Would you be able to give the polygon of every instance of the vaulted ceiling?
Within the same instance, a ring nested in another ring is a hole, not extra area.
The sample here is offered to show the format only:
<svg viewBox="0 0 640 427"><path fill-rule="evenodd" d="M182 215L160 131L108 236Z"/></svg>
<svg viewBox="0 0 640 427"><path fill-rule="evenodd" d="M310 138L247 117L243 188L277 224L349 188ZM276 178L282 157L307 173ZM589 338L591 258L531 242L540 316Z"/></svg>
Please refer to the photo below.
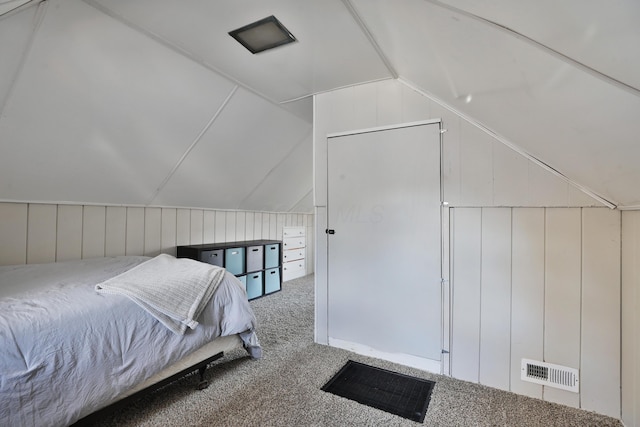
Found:
<svg viewBox="0 0 640 427"><path fill-rule="evenodd" d="M75 0L0 0L0 200L71 202L307 212L312 209L312 95L329 90L379 80L397 78L443 104L565 175L571 180L621 207L640 207L640 2L633 0L508 1L504 0ZM298 38L296 43L253 55L228 35L229 31L273 14Z"/></svg>

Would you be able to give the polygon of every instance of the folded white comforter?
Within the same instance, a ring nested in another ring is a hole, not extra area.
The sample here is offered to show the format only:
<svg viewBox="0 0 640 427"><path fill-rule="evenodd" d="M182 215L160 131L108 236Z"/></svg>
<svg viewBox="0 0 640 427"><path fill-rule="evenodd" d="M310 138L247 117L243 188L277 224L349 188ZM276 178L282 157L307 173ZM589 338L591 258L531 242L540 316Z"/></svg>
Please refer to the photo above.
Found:
<svg viewBox="0 0 640 427"><path fill-rule="evenodd" d="M176 334L183 335L187 328L195 329L198 324L197 319L212 296L223 277L225 272L223 268L186 258L178 258L165 254L161 254L127 271L94 286L97 292L107 294L125 295L156 318Z"/></svg>

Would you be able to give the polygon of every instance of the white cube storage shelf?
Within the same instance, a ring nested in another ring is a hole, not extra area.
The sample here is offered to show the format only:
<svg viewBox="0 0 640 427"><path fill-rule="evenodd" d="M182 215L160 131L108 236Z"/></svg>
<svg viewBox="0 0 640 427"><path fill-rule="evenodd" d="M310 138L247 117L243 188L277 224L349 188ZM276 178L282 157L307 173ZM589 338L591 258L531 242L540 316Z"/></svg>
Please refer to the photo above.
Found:
<svg viewBox="0 0 640 427"><path fill-rule="evenodd" d="M245 241L181 246L177 246L177 257L188 258L223 267L238 278L245 288L249 300L276 292L280 290L283 276L281 269L282 252L283 242L275 240L255 240Z"/></svg>
<svg viewBox="0 0 640 427"><path fill-rule="evenodd" d="M306 242L305 227L283 227L283 244L282 281L288 281L306 275Z"/></svg>

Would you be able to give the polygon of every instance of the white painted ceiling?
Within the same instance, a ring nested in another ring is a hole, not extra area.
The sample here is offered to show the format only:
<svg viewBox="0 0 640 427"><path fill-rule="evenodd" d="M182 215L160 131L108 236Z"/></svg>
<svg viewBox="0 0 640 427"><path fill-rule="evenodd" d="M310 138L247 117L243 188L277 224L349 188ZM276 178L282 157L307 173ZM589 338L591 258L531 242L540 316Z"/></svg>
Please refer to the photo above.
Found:
<svg viewBox="0 0 640 427"><path fill-rule="evenodd" d="M21 0L0 0L0 165L0 200L69 202L308 212L312 210L312 95L337 88L396 77L474 121L593 192L621 207L640 206L640 4L637 0L521 0L186 0L50 0L40 3ZM276 15L297 38L298 42L253 56L228 35L229 31L270 15Z"/></svg>

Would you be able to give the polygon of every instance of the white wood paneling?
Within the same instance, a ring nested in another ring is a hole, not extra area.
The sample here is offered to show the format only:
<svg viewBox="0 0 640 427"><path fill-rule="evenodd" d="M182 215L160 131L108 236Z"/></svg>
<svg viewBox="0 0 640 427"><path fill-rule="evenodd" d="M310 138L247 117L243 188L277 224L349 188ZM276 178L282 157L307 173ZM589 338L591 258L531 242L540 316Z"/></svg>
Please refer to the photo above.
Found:
<svg viewBox="0 0 640 427"><path fill-rule="evenodd" d="M57 210L55 205L37 204L30 204L28 212L28 220L29 224L27 236L27 264L55 262L56 257L56 250Z"/></svg>
<svg viewBox="0 0 640 427"><path fill-rule="evenodd" d="M176 216L176 245L189 245L191 242L191 215L189 209L177 209Z"/></svg>
<svg viewBox="0 0 640 427"><path fill-rule="evenodd" d="M254 216L254 225L253 223L254 231L254 239L261 239L262 237L262 229L263 217L263 213L259 212L256 212Z"/></svg>
<svg viewBox="0 0 640 427"><path fill-rule="evenodd" d="M559 177L542 169L537 165L529 161L528 168L529 181L528 198L528 206L570 206L569 189L568 191L569 184ZM590 206L597 205L593 200Z"/></svg>
<svg viewBox="0 0 640 427"><path fill-rule="evenodd" d="M622 213L622 295L621 316L622 320L621 371L621 379L622 399L621 403L622 419L626 426L640 426L640 211L627 211Z"/></svg>
<svg viewBox="0 0 640 427"><path fill-rule="evenodd" d="M245 239L248 240L254 240L254 232L255 214L252 212L247 212L245 218Z"/></svg>
<svg viewBox="0 0 640 427"><path fill-rule="evenodd" d="M262 232L261 234L263 239L268 239L269 237L270 223L270 214L266 213L263 213L262 218Z"/></svg>
<svg viewBox="0 0 640 427"><path fill-rule="evenodd" d="M510 382L510 356L511 290L511 209L507 208L482 209L481 252L480 344L480 362L479 383L504 390L509 390Z"/></svg>
<svg viewBox="0 0 640 427"><path fill-rule="evenodd" d="M544 361L578 369L580 365L580 344L581 288L581 210L573 208L565 209L555 208L546 210L545 257L545 316ZM579 394L545 386L543 393L544 399L550 401L579 408Z"/></svg>
<svg viewBox="0 0 640 427"><path fill-rule="evenodd" d="M126 255L144 255L145 231L145 209L138 207L129 207L127 210L127 228L126 251Z"/></svg>
<svg viewBox="0 0 640 427"><path fill-rule="evenodd" d="M105 256L115 256L124 255L126 251L126 207L120 207L110 206L106 208L106 226L105 249Z"/></svg>
<svg viewBox="0 0 640 427"><path fill-rule="evenodd" d="M460 153L461 193L460 201L463 205L470 206L493 206L493 161L492 140L488 135L477 128L467 123L462 123L461 128Z"/></svg>
<svg viewBox="0 0 640 427"><path fill-rule="evenodd" d="M215 211L215 243L228 241L232 241L229 239L227 239L226 232L226 212L222 211Z"/></svg>
<svg viewBox="0 0 640 427"><path fill-rule="evenodd" d="M285 224L285 217L283 216L276 216L274 219L272 226L271 224L270 235L269 239L274 239L278 237L278 236L282 236L283 230L283 228Z"/></svg>
<svg viewBox="0 0 640 427"><path fill-rule="evenodd" d="M211 243L215 242L215 211L205 210L203 216L203 228L204 226L203 235L203 243Z"/></svg>
<svg viewBox="0 0 640 427"><path fill-rule="evenodd" d="M57 219L57 240L56 261L58 262L81 259L82 255L83 216L83 207L79 205L59 205Z"/></svg>
<svg viewBox="0 0 640 427"><path fill-rule="evenodd" d="M173 208L163 208L161 214L162 229L161 240L161 248L162 252L176 256L177 234L178 236L177 227L177 209Z"/></svg>
<svg viewBox="0 0 640 427"><path fill-rule="evenodd" d="M382 126L403 123L402 110L402 87L398 85L396 81L392 80L385 80L380 82L376 85L377 89L377 118L375 126Z"/></svg>
<svg viewBox="0 0 640 427"><path fill-rule="evenodd" d="M542 386L520 380L520 366L522 358L543 361L544 318L545 244L545 210L541 208L532 208L528 209L513 209L512 228L512 296L511 311L512 315L511 326L511 383L510 390L516 393L538 398L542 398Z"/></svg>
<svg viewBox="0 0 640 427"><path fill-rule="evenodd" d="M0 265L21 264L39 262L67 261L93 257L128 255L141 255L154 256L162 252L176 256L176 245L222 242L227 241L227 218L232 218L233 232L229 233L235 240L239 236L244 240L263 239L282 239L276 233L278 224L309 224L307 240L313 244L313 214L205 210L201 209L111 206L9 203L0 203ZM314 272L314 264L311 257L306 264L308 273Z"/></svg>
<svg viewBox="0 0 640 427"><path fill-rule="evenodd" d="M226 241L237 241L236 234L236 212L228 211L224 213L226 217L225 238Z"/></svg>
<svg viewBox="0 0 640 427"><path fill-rule="evenodd" d="M480 336L480 302L482 213L480 208L456 208L453 213L451 246L452 256L452 273L451 277L453 293L452 322L451 364L451 374L455 378L473 382L479 382Z"/></svg>
<svg viewBox="0 0 640 427"><path fill-rule="evenodd" d="M401 103L402 121L405 122L411 122L424 120L426 118L432 118L439 117L444 119L443 115L433 112L433 102L413 89L405 85L401 85L401 93L402 99Z"/></svg>
<svg viewBox="0 0 640 427"><path fill-rule="evenodd" d="M27 248L28 205L15 203L0 203L0 218L3 218L0 222L0 240L2 243L0 246L0 265L25 264L27 260L26 256Z"/></svg>
<svg viewBox="0 0 640 427"><path fill-rule="evenodd" d="M236 212L236 223L235 240L238 241L246 240L246 216L245 212Z"/></svg>
<svg viewBox="0 0 640 427"><path fill-rule="evenodd" d="M190 212L190 244L203 244L204 222L204 211L197 209L191 209Z"/></svg>
<svg viewBox="0 0 640 427"><path fill-rule="evenodd" d="M161 250L161 208L145 208L144 223L144 255L149 256L155 256L159 254Z"/></svg>
<svg viewBox="0 0 640 427"><path fill-rule="evenodd" d="M105 257L105 251L106 207L102 206L83 206L83 223L82 258Z"/></svg>
<svg viewBox="0 0 640 427"><path fill-rule="evenodd" d="M518 153L501 143L492 142L493 170L493 203L497 206L524 206L528 205L527 192L521 190L527 188L528 184L528 160Z"/></svg>
<svg viewBox="0 0 640 427"><path fill-rule="evenodd" d="M620 329L620 286L621 282L620 259L620 235L621 225L620 212L608 209L585 209L582 216L583 234L582 286L581 353L581 408L620 418L620 334L611 332Z"/></svg>
<svg viewBox="0 0 640 427"><path fill-rule="evenodd" d="M276 214L269 213L269 225L268 232L266 236L267 239L275 239L278 235L277 231L278 229L278 223L283 224L283 221L279 223L278 218Z"/></svg>
<svg viewBox="0 0 640 427"><path fill-rule="evenodd" d="M622 368L624 386L625 369L630 372L631 383L637 379L637 363L633 355L620 365L620 359L625 360L625 337L636 332L638 328L633 305L621 312L620 275L620 212L602 208L451 208L452 304L451 373L455 377L566 405L577 407L620 418L620 373ZM580 369L580 394L549 387L545 387L520 380L520 366L522 357ZM637 288L637 276L627 270L627 293L633 302ZM620 348L620 316L631 332L622 332L622 356ZM633 244L640 248L640 239L631 238L624 250L633 251ZM636 403L630 399L627 406L633 413ZM633 235L633 222L629 222L627 234ZM638 261L631 257L630 264Z"/></svg>
<svg viewBox="0 0 640 427"><path fill-rule="evenodd" d="M353 118L352 125L354 129L375 127L377 121L378 111L377 107L378 93L378 85L360 85L352 88L353 101L351 104L353 107Z"/></svg>

